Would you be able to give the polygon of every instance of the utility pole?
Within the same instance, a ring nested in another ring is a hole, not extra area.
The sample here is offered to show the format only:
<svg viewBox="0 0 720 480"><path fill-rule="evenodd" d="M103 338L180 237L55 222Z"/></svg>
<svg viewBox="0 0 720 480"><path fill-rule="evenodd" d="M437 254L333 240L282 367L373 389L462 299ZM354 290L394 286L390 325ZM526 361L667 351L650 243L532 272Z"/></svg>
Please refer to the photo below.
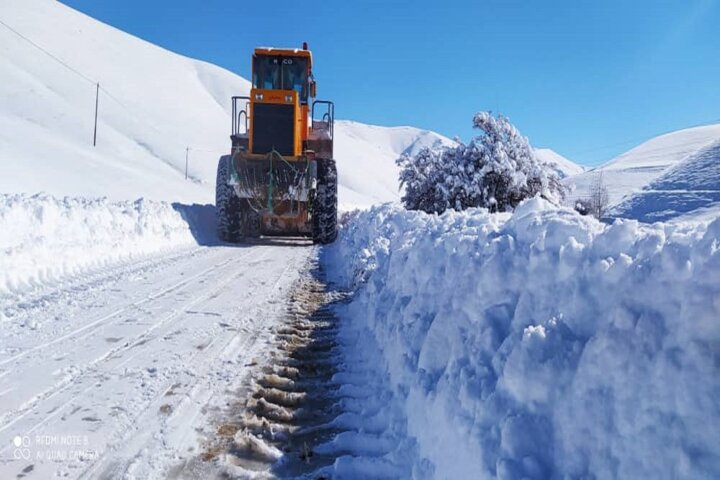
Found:
<svg viewBox="0 0 720 480"><path fill-rule="evenodd" d="M99 81L96 86L96 99L95 112L94 133L93 144L94 148L96 146L97 134L97 126L98 112L99 94L99 90L100 86Z"/></svg>
<svg viewBox="0 0 720 480"><path fill-rule="evenodd" d="M190 146L186 147L186 157L185 174L185 178L187 181L188 177L188 165Z"/></svg>

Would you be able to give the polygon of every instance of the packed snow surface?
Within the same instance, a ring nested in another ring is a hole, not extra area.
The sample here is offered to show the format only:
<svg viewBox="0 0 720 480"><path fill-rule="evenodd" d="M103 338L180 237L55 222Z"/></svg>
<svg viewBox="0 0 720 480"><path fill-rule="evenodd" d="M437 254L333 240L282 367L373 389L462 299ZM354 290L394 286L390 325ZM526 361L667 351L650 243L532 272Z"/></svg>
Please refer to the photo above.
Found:
<svg viewBox="0 0 720 480"><path fill-rule="evenodd" d="M0 478L48 479L52 478L123 479L211 478L197 471L209 462L201 459L207 445L217 439L219 422L227 420L221 412L238 400L238 387L251 385L254 362L264 362L274 342L274 331L284 323L288 293L314 249L281 244L246 246L220 245L167 249L129 263L107 265L84 274L38 287L30 292L0 294L3 333L0 350Z"/></svg>
<svg viewBox="0 0 720 480"><path fill-rule="evenodd" d="M405 435L407 469L417 478L718 478L720 472L718 356L720 337L720 219L690 224L644 224L624 219L609 226L533 198L511 214L490 214L481 209L430 215L385 205L346 218L338 242L326 253L333 281L357 289L353 302L346 308L345 349L365 364L374 364L391 396L382 397L404 414L388 428L390 436Z"/></svg>

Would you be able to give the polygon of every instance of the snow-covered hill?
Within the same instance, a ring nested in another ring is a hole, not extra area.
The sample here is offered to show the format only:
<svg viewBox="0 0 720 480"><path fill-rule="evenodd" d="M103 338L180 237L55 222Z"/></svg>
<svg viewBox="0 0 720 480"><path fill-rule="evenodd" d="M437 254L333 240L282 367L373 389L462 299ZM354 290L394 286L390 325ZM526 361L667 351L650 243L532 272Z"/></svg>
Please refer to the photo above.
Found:
<svg viewBox="0 0 720 480"><path fill-rule="evenodd" d="M600 174L609 191L610 205L619 207L612 214L647 220L651 219L670 218L673 214L662 214L664 210L672 209L675 213L687 212L712 203L713 195L699 200L696 195L676 195L677 190L690 191L716 190L710 187L718 183L718 172L712 168L713 163L717 163L717 144L720 140L720 124L685 129L659 136L641 144L604 165L566 180L567 184L575 185L572 199L587 196L591 185ZM681 185L675 183L675 178L682 179Z"/></svg>
<svg viewBox="0 0 720 480"><path fill-rule="evenodd" d="M696 151L661 175L638 192L630 196L614 208L612 213L617 216L638 219L646 222L669 220L698 210L717 209L720 205L720 138L713 143Z"/></svg>
<svg viewBox="0 0 720 480"><path fill-rule="evenodd" d="M179 56L92 19L57 2L48 0L8 0L0 4L0 16L4 22L33 42L36 46L0 25L0 101L3 106L0 115L0 192L35 193L42 190L57 195L108 196L115 199L147 198L205 202L212 200L210 189L198 182L211 178L219 152L228 144L229 117L228 98L235 91L248 91L247 81L213 65ZM101 84L97 148L92 147L96 81ZM183 180L186 146L199 150L191 152L190 175L196 182ZM40 49L45 50L79 73L74 72Z"/></svg>
<svg viewBox="0 0 720 480"><path fill-rule="evenodd" d="M53 0L6 0L0 3L0 17L14 32L0 24L0 160L0 192L33 194L41 191L60 196L106 196L116 200L146 198L171 201L213 203L216 159L229 150L230 96L249 93L249 81L217 66L180 56L104 24ZM386 128L351 122L337 122L335 151L340 171L340 203L349 206L362 206L398 198L395 157L423 145L450 141L434 133L408 127ZM97 147L92 146L96 83L101 83ZM184 179L185 161L189 146L189 180Z"/></svg>
<svg viewBox="0 0 720 480"><path fill-rule="evenodd" d="M544 148L535 148L534 150L537 157L543 162L547 164L553 165L556 172L560 178L566 178L581 174L586 170L586 168L573 162L565 157L550 149Z"/></svg>
<svg viewBox="0 0 720 480"><path fill-rule="evenodd" d="M336 127L336 155L339 169L340 199L346 208L399 199L398 168L394 162L403 154L416 154L421 148L443 145L453 145L454 142L436 133L411 127L380 127L349 121L338 121Z"/></svg>

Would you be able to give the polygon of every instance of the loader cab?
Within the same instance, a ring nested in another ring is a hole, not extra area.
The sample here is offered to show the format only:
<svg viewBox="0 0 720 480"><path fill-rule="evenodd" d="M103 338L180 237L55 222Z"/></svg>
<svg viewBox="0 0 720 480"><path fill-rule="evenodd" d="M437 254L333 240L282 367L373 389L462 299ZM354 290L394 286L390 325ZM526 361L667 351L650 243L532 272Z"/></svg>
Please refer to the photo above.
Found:
<svg viewBox="0 0 720 480"><path fill-rule="evenodd" d="M310 52L306 50L289 50L283 51L267 49L267 51L257 50L253 57L253 88L264 90L292 90L298 93L300 104L308 105L308 98L312 95L311 80L311 61Z"/></svg>
<svg viewBox="0 0 720 480"><path fill-rule="evenodd" d="M312 55L306 44L300 49L256 48L252 57L252 87L249 96L237 96L232 98L232 127L231 138L233 151L244 151L251 155L265 156L274 151L287 158L301 158L307 150L322 158L332 158L332 148L334 107L332 102L316 100L316 85L312 70Z"/></svg>
<svg viewBox="0 0 720 480"><path fill-rule="evenodd" d="M312 78L312 54L305 46L301 49L282 49L262 47L255 49L252 59L252 87L245 110L249 121L247 148L251 154L264 155L274 151L285 157L300 157L306 148L310 128L311 98L314 94L314 82ZM242 139L238 138L238 146Z"/></svg>

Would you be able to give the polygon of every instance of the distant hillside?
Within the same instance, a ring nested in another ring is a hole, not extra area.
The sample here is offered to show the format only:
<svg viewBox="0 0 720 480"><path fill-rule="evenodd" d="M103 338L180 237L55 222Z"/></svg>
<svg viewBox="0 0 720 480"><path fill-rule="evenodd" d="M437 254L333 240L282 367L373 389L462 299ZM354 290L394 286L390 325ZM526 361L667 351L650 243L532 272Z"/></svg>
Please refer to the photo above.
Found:
<svg viewBox="0 0 720 480"><path fill-rule="evenodd" d="M639 191L670 168L699 150L720 139L720 125L711 125L681 130L659 136L649 140L595 169L589 170L582 174L575 177L567 182L576 186L576 196L582 196L587 195L590 185L599 172L603 172L603 178L610 190L610 203L614 205L620 202L623 197Z"/></svg>
<svg viewBox="0 0 720 480"><path fill-rule="evenodd" d="M640 191L628 197L613 209L612 214L617 216L633 218L648 222L669 220L691 212L720 206L720 139L710 145L700 149L663 173Z"/></svg>
<svg viewBox="0 0 720 480"><path fill-rule="evenodd" d="M0 18L18 33L0 25L0 193L36 193L41 191L62 196L106 196L118 200L144 197L158 200L213 203L217 158L229 151L231 95L249 94L250 82L220 67L178 55L97 21L53 0L7 0L0 2ZM398 199L397 175L394 160L403 152L428 144L451 141L434 133L409 127L376 127L353 122L337 122L335 154L339 170L339 201L344 207L359 206ZM101 83L97 147L92 146L96 83ZM185 180L186 153L189 159L189 180Z"/></svg>
<svg viewBox="0 0 720 480"><path fill-rule="evenodd" d="M366 205L368 197L373 203L398 200L400 195L399 184L399 170L394 161L404 154L413 154L418 152L421 148L440 145L453 145L454 142L436 133L411 127L383 127L368 125L350 121L338 121L336 127L337 142L335 155L340 166L339 177L341 188L341 201L348 207Z"/></svg>
<svg viewBox="0 0 720 480"><path fill-rule="evenodd" d="M555 171L561 178L565 178L574 176L584 172L586 168L573 162L554 151L546 148L537 149L534 150L538 158L546 164L554 165Z"/></svg>

